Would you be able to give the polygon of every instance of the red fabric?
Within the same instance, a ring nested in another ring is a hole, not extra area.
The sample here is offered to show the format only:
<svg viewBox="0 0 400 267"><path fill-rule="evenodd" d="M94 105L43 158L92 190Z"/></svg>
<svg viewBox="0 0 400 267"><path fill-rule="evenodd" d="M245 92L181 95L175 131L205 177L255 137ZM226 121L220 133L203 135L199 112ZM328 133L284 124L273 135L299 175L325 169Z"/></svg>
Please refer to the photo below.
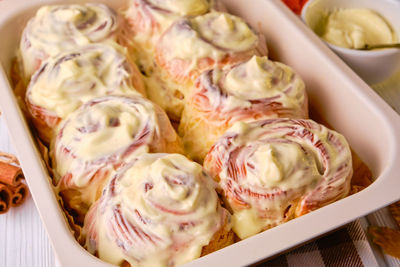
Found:
<svg viewBox="0 0 400 267"><path fill-rule="evenodd" d="M306 3L309 0L282 0L292 11L298 15L300 15L301 11L303 7Z"/></svg>

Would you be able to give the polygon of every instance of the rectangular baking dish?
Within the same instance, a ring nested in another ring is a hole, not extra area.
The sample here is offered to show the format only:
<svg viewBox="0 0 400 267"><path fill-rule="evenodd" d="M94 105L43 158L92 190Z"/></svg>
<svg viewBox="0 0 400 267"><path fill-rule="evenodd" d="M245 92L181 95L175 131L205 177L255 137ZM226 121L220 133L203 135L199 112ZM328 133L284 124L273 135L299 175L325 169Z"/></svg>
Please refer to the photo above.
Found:
<svg viewBox="0 0 400 267"><path fill-rule="evenodd" d="M359 217L370 213L399 199L400 178L398 174L400 170L400 117L382 100L334 54L294 15L278 0L223 0L227 7L232 13L241 16L266 36L268 47L273 58L292 66L305 80L312 107L335 129L345 135L351 146L372 171L376 181L363 191L291 221L189 263L185 266L242 266L254 263L273 256L343 225ZM74 3L86 1L18 0L2 0L0 4L0 35L2 39L0 46L0 60L2 67L0 71L0 103L8 129L19 158L33 197L58 259L62 266L111 266L88 253L78 244L71 233L52 189L47 172L9 83L9 73L12 59L15 55L22 29L28 19L40 5L51 3ZM120 7L126 1L101 1L115 8Z"/></svg>

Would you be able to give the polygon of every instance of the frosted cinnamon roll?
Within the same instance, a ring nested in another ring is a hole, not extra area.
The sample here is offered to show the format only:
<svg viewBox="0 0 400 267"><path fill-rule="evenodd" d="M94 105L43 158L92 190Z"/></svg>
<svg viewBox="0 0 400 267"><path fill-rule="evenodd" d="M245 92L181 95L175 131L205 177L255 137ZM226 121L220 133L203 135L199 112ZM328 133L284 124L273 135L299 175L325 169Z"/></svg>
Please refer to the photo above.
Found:
<svg viewBox="0 0 400 267"><path fill-rule="evenodd" d="M157 103L178 117L182 111L184 100L191 82L193 81L203 72L218 66L221 67L230 64L234 64L249 59L255 54L259 39L255 32L251 29L247 23L240 18L226 13L218 12L212 12L205 15L199 16L192 18L183 18L174 23L161 37L156 47L155 57L157 65L157 71L160 72L155 74L164 84L161 88L157 88L150 86L147 91L149 98Z"/></svg>
<svg viewBox="0 0 400 267"><path fill-rule="evenodd" d="M290 67L278 62L271 61L266 57L253 56L250 60L223 69L217 68L203 73L197 80L194 87L189 94L187 98L179 129L180 134L183 138L185 149L191 159L201 162L215 141L231 126L238 121L247 121L263 119L284 117L291 118L308 118L308 102L304 82Z"/></svg>
<svg viewBox="0 0 400 267"><path fill-rule="evenodd" d="M145 93L142 79L140 73L134 64L126 56L123 49L119 47L102 44L92 44L90 45L81 47L58 54L58 56L47 59L32 78L28 87L26 95L26 103L34 123L43 141L48 142L52 136L53 130L61 120L84 103L93 98L105 95L114 94L140 94L137 92Z"/></svg>
<svg viewBox="0 0 400 267"><path fill-rule="evenodd" d="M180 18L188 16L193 16L202 15L216 8L220 8L220 4L212 0L157 0L131 0L129 3L129 7L124 13L127 23L127 24L131 31L131 40L136 51L134 52L137 56L138 63L146 74L150 74L153 66L154 47L163 32L174 22Z"/></svg>
<svg viewBox="0 0 400 267"><path fill-rule="evenodd" d="M57 187L57 192L63 199L66 210L76 217L77 222L82 222L82 219L88 208L100 195L104 184L113 173L120 167L129 162L140 154L151 152L182 153L182 148L180 140L171 125L164 111L145 98L138 96L127 97L121 96L106 96L91 100L72 113L60 124L58 133L51 147L50 154L53 160L54 176L54 182Z"/></svg>
<svg viewBox="0 0 400 267"><path fill-rule="evenodd" d="M212 179L205 173L200 165L191 161L179 154L144 154L131 164L120 170L110 181L106 186L101 198L93 205L85 219L84 230L86 237L86 246L89 252L110 263L117 265L149 267L158 266L177 266L233 243L233 234L230 230L231 226L229 212L221 207Z"/></svg>
<svg viewBox="0 0 400 267"><path fill-rule="evenodd" d="M353 171L350 148L343 136L311 120L277 119L271 119L248 123L240 122L231 127L215 144L205 158L204 167L219 183L227 204L233 212L233 230L239 237L243 239L302 215L347 196Z"/></svg>
<svg viewBox="0 0 400 267"><path fill-rule="evenodd" d="M78 5L54 5L44 6L39 9L36 14L28 23L23 32L20 44L20 50L24 75L27 81L40 66L42 61L50 56L54 56L63 51L75 48L92 43L105 42L115 42L117 39L117 33L119 22L116 13L111 9L105 5L97 3Z"/></svg>
<svg viewBox="0 0 400 267"><path fill-rule="evenodd" d="M155 43L162 32L163 32L175 21L179 18L187 16L195 16L204 14L210 11L214 6L214 1L210 0L130 0L129 7L125 13L125 17L127 18L136 38L140 42L147 41L151 43Z"/></svg>

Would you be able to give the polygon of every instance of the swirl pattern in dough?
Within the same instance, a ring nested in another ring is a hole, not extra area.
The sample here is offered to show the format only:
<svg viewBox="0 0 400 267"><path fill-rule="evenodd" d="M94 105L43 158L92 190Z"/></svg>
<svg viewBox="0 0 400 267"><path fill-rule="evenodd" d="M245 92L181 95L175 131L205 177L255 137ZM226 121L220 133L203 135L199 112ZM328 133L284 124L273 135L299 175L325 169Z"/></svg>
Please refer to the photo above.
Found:
<svg viewBox="0 0 400 267"><path fill-rule="evenodd" d="M154 44L162 33L176 20L179 18L187 16L195 16L207 13L213 6L212 0L166 0L132 0L129 4L129 9L124 13L134 34L134 37L139 43L144 44L149 43Z"/></svg>
<svg viewBox="0 0 400 267"><path fill-rule="evenodd" d="M122 96L106 96L91 100L69 115L67 119L60 124L58 133L51 147L51 153L55 175L54 182L57 186L57 192L63 198L65 207L73 214L77 214L77 220L82 223L82 217L86 212L88 208L100 195L104 184L117 169L128 163L140 154L151 152L182 153L181 143L163 110L141 96L126 97Z"/></svg>
<svg viewBox="0 0 400 267"><path fill-rule="evenodd" d="M156 46L155 53L156 69L153 75L158 82L163 85L158 87L150 86L147 91L149 98L158 104L179 119L183 108L184 102L193 81L203 72L218 66L223 66L240 62L249 59L255 54L259 39L257 35L246 22L235 16L221 12L211 12L204 15L191 18L183 18L175 22L161 37Z"/></svg>
<svg viewBox="0 0 400 267"><path fill-rule="evenodd" d="M173 266L180 265L232 243L233 235L230 229L230 213L220 206L213 180L205 173L200 165L189 160L178 154L144 154L131 164L120 170L108 183L101 198L93 206L85 219L84 232L86 236L86 245L89 251L96 254L102 259L113 264L120 265L125 261L132 266Z"/></svg>
<svg viewBox="0 0 400 267"><path fill-rule="evenodd" d="M349 193L352 174L352 162L350 149L344 137L336 132L310 120L278 119L272 119L247 123L241 122L236 124L226 132L211 149L206 158L204 164L205 169L218 181L228 205L233 210L233 229L238 236L243 239L275 226L293 218L300 216L344 197Z"/></svg>
<svg viewBox="0 0 400 267"><path fill-rule="evenodd" d="M117 42L119 22L116 12L105 5L95 3L80 5L50 5L41 7L33 18L28 23L23 32L20 44L20 50L25 79L29 80L31 76L40 66L42 62L50 56L54 56L63 51L76 48L88 44L102 42Z"/></svg>
<svg viewBox="0 0 400 267"><path fill-rule="evenodd" d="M272 61L265 57L254 56L249 60L223 69L217 68L203 73L197 80L187 99L179 128L180 134L183 138L186 151L191 158L201 163L208 151L217 139L231 126L238 121L248 121L280 117L304 119L308 118L308 102L304 82L291 68L281 63Z"/></svg>
<svg viewBox="0 0 400 267"><path fill-rule="evenodd" d="M123 95L144 93L144 86L139 72L134 64L126 55L123 49L118 46L114 46L103 44L92 44L81 47L61 53L54 57L47 59L35 74L31 80L27 90L26 97L27 106L36 127L42 139L47 143L51 140L53 130L60 121L87 101L96 97L112 94L118 94Z"/></svg>

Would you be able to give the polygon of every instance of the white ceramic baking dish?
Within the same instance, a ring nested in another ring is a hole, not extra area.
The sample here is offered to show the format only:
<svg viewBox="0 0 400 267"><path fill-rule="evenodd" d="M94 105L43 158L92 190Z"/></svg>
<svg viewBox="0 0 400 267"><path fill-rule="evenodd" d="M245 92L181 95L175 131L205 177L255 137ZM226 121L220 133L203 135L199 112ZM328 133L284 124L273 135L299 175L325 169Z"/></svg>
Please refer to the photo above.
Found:
<svg viewBox="0 0 400 267"><path fill-rule="evenodd" d="M371 169L376 180L371 186L358 193L313 212L218 251L187 264L187 266L241 266L251 264L275 255L334 229L399 199L400 178L398 174L400 170L400 117L382 100L332 52L294 15L278 0L223 0L231 12L244 18L265 34L271 55L275 58L295 68L300 75L304 78L313 108L334 128L346 136L351 146ZM3 68L0 72L0 103L5 119L33 197L61 266L112 266L87 253L75 240L69 229L49 182L48 175L10 86L8 77L11 61L15 55L22 28L27 20L39 6L48 3L61 2L49 0L2 0L0 4L0 61ZM102 1L114 7L120 6L124 1ZM65 4L79 2L65 0Z"/></svg>

